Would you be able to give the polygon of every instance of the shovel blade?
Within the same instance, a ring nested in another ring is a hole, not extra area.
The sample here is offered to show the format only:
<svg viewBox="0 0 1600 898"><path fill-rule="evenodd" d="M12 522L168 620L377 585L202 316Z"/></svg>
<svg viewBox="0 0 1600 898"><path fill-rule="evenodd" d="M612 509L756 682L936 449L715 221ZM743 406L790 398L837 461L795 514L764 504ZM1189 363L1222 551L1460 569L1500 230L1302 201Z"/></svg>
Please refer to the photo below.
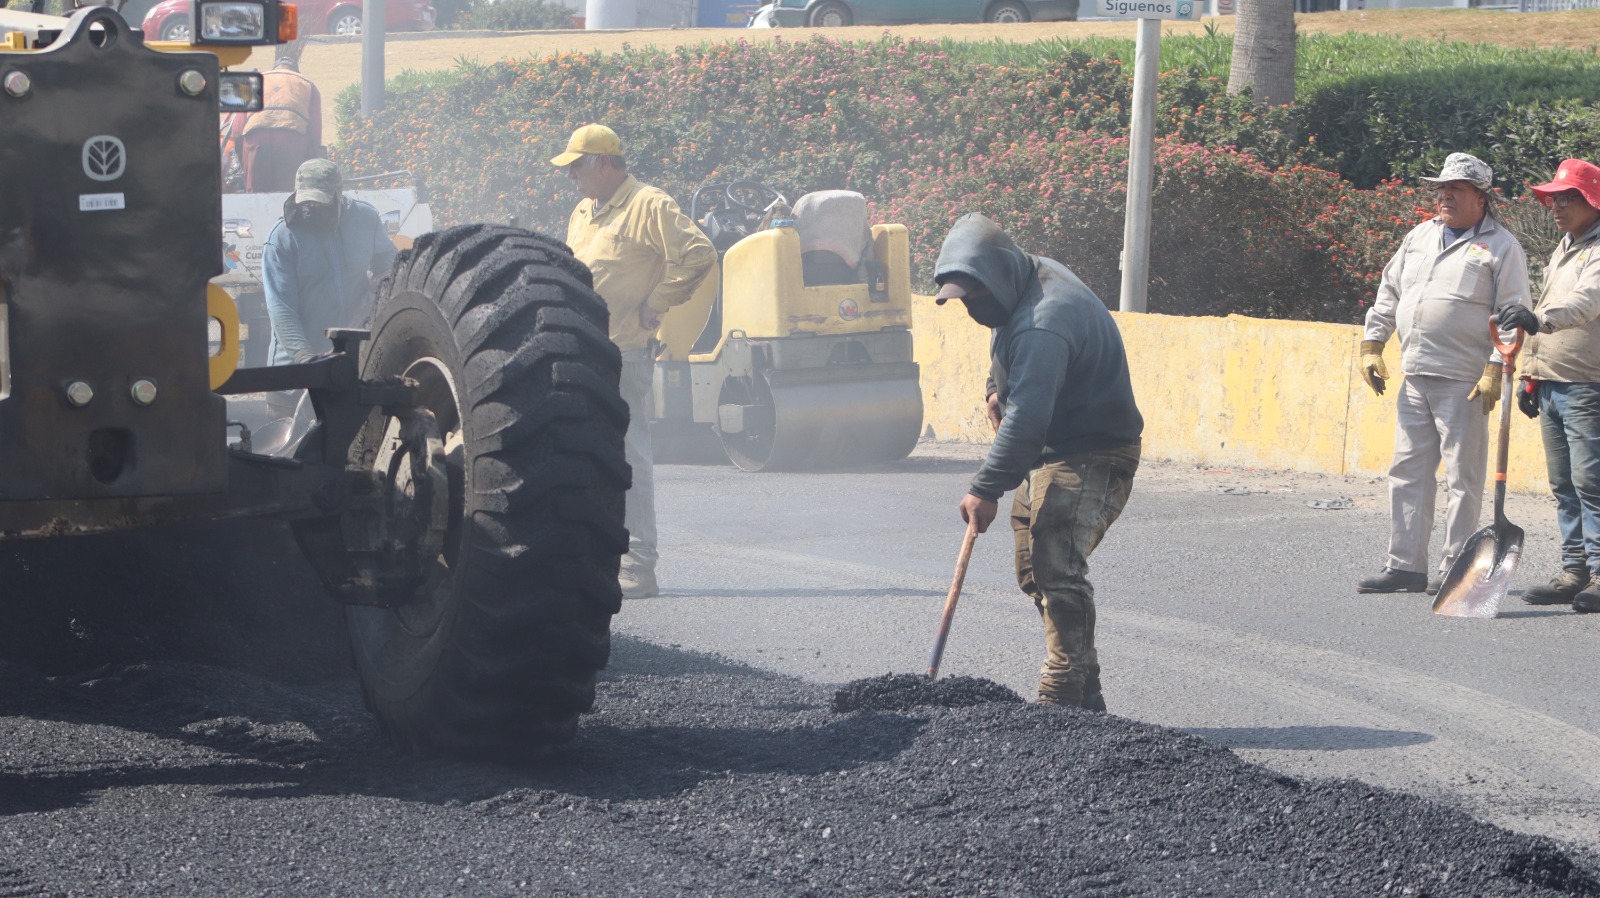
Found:
<svg viewBox="0 0 1600 898"><path fill-rule="evenodd" d="M1500 602L1508 592L1510 581L1518 560L1524 539L1524 531L1519 527L1502 520L1478 530L1466 541L1445 577L1433 605L1433 613L1449 616L1476 618L1493 618L1497 616Z"/></svg>

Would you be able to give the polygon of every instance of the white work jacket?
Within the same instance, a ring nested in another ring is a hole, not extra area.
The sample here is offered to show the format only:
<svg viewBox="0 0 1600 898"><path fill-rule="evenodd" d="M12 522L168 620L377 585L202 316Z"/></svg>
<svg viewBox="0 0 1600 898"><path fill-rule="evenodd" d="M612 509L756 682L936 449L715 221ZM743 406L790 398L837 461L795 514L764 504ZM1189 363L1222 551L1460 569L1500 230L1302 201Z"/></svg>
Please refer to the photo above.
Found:
<svg viewBox="0 0 1600 898"><path fill-rule="evenodd" d="M1600 383L1600 221L1576 239L1565 235L1553 253L1545 274L1541 295L1534 308L1541 325L1540 332L1531 337L1525 352L1527 374L1536 379L1570 383Z"/></svg>
<svg viewBox="0 0 1600 898"><path fill-rule="evenodd" d="M1384 342L1398 330L1401 349L1401 371L1407 375L1434 376L1476 383L1488 363L1501 361L1488 334L1489 317L1506 306L1531 302L1525 253L1516 238L1492 217L1486 216L1477 227L1447 247L1443 245L1445 230L1443 222L1437 218L1421 223L1408 234L1384 270L1372 307L1367 311L1364 340Z"/></svg>

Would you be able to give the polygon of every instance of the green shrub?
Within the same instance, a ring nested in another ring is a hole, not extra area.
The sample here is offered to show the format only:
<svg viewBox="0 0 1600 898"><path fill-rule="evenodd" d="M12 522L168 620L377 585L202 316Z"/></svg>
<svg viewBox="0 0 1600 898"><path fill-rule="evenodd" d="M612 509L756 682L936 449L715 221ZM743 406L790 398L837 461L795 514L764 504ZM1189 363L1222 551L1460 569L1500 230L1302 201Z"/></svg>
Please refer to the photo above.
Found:
<svg viewBox="0 0 1600 898"><path fill-rule="evenodd" d="M357 117L354 89L336 98L342 137L337 159L354 175L406 168L425 178L438 222L514 217L559 237L577 197L550 161L576 126L603 121L621 133L633 173L684 201L703 182L748 178L769 182L791 197L824 187L858 189L875 202L879 220L904 220L911 228L923 285L940 237L958 212L978 208L1015 230L1023 245L1069 264L1111 303L1118 291L1130 78L1116 58L1093 56L1064 43L1022 51L885 38L860 45L813 39L634 50L612 55L568 54L483 65L466 59L452 73L403 74L391 83L387 108L368 121ZM1520 82L1500 56L1441 87L1439 72L1407 72L1391 61L1362 77L1342 61L1301 106L1263 110L1227 93L1215 67L1226 62L1214 35L1203 36L1161 80L1150 309L1182 314L1244 314L1332 321L1358 321L1385 264L1407 230L1430 213L1414 179L1454 150L1476 151L1495 166L1509 195L1547 172L1562 155L1583 155L1600 133L1593 108L1580 99L1511 100L1520 91L1562 91L1553 78ZM1386 40L1329 42L1326 53L1399 47L1430 64L1459 53L1457 46ZM1514 228L1549 227L1542 209L1519 200L1505 207ZM1512 80L1488 91L1500 105L1472 103L1474 86L1489 76ZM1565 56L1537 53L1579 75L1588 70Z"/></svg>
<svg viewBox="0 0 1600 898"><path fill-rule="evenodd" d="M1497 184L1515 196L1565 157L1592 154L1600 136L1600 60L1594 53L1556 48L1530 49L1352 33L1303 35L1297 41L1297 104L1247 123L1235 111L1216 136L1185 130L1186 139L1250 150L1272 164L1323 159L1359 187L1371 187L1386 179L1434 172L1451 151L1479 154L1495 168ZM1035 66L1070 49L1132 63L1134 41L1096 38L1075 42L1058 39L1027 44L998 41L942 44L951 54L996 65ZM1203 35L1163 36L1160 63L1164 72L1186 72L1193 84L1225 84L1231 61L1231 36L1209 28ZM1179 100L1169 95L1169 75L1163 75L1163 115L1173 107L1194 110L1202 101L1212 110L1224 108L1220 100ZM1226 130L1245 125L1236 136Z"/></svg>
<svg viewBox="0 0 1600 898"><path fill-rule="evenodd" d="M1359 316L1361 282L1340 270L1340 257L1317 216L1334 216L1348 189L1333 173L1297 166L1273 171L1249 154L1163 139L1156 150L1148 307L1151 312L1187 315L1242 315L1347 322ZM1118 305L1125 202L1127 140L1090 134L1058 140L1035 140L1007 146L921 173L919 190L875 203L877 220L906 222L912 236L914 277L927 290L938 248L951 222L964 212L981 212L998 221L1026 250L1054 258L1072 268L1109 306Z"/></svg>
<svg viewBox="0 0 1600 898"><path fill-rule="evenodd" d="M354 97L340 97L340 161L358 173L408 168L427 175L437 215L444 221L518 218L559 235L575 199L565 178L548 163L578 125L605 121L623 137L632 172L682 199L708 179L755 178L773 183L791 195L839 186L874 195L892 195L910 187L924 165L983 150L1016 134L1054 134L1125 128L1130 86L1118 63L1072 53L1039 70L964 63L928 43L888 38L857 47L815 37L802 42L726 43L670 50L640 49L613 55L568 54L482 66L468 63L452 82L396 86L381 113L367 121L352 115Z"/></svg>
<svg viewBox="0 0 1600 898"><path fill-rule="evenodd" d="M1533 294L1537 296L1542 286L1544 270L1550 257L1564 235L1556 228L1552 214L1530 193L1500 205L1496 213L1513 234L1517 236L1526 253Z"/></svg>

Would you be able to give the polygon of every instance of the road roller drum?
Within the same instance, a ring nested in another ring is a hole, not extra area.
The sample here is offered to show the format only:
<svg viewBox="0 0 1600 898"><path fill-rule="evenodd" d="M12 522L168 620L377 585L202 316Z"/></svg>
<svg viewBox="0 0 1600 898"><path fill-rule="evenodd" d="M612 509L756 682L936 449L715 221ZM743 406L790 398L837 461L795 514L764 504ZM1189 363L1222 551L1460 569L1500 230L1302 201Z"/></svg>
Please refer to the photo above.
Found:
<svg viewBox="0 0 1600 898"><path fill-rule="evenodd" d="M657 363L653 430L677 447L716 440L733 463L750 471L811 469L891 462L908 455L921 432L923 411L918 371L912 352L908 233L902 224L868 226L866 198L852 191L825 191L804 195L791 209L778 191L752 182L703 186L691 202L691 213L719 249L719 269L686 305L673 310L659 335L663 347Z"/></svg>

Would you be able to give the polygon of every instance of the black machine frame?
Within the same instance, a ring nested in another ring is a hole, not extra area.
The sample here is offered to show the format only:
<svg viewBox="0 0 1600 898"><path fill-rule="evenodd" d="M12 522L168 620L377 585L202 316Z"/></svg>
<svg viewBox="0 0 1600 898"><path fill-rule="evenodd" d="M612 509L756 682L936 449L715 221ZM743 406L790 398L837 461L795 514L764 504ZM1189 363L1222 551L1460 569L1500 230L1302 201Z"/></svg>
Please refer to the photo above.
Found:
<svg viewBox="0 0 1600 898"><path fill-rule="evenodd" d="M333 352L301 365L238 369L213 390L206 346L208 280L222 271L220 157L214 150L220 65L213 54L156 52L110 8L77 10L61 33L47 35L36 52L0 54L0 457L0 539L45 538L106 532L199 519L275 517L291 521L303 549L332 595L352 604L399 604L416 591L425 554L434 551L448 511L434 496L437 427L407 380L362 381L359 366L364 330L332 331ZM285 455L253 452L248 436L230 445L225 396L302 389L308 392L317 423ZM406 462L375 471L372 456L350 457L361 433L392 419L406 422L397 435Z"/></svg>

